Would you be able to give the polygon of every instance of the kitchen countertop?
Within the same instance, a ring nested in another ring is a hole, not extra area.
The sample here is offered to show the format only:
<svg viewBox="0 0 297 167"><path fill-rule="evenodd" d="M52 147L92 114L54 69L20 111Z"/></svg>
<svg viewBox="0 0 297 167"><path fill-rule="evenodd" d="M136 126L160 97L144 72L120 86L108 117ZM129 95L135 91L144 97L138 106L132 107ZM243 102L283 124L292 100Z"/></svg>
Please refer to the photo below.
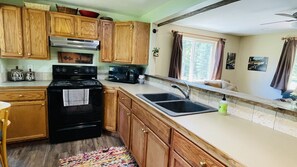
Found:
<svg viewBox="0 0 297 167"><path fill-rule="evenodd" d="M0 87L7 88L11 88L26 87L46 87L44 88L48 87L48 85L52 82L48 80L44 81L18 81L16 82L8 81L0 83Z"/></svg>
<svg viewBox="0 0 297 167"><path fill-rule="evenodd" d="M275 167L284 166L288 167L297 165L297 138L291 136L274 130L231 115L223 116L216 112L176 117L172 117L156 109L160 114L176 124L184 128L191 133L213 146L218 150L243 165L253 167ZM156 93L165 92L167 91L145 84L144 85L138 84L126 84L106 81L104 80L99 80L103 85L113 87L119 87L137 98L148 105L153 107L152 105L134 95L141 93ZM35 81L33 82L8 82L0 83L0 87L29 87L40 86L45 87L49 85L51 81Z"/></svg>
<svg viewBox="0 0 297 167"><path fill-rule="evenodd" d="M265 167L296 166L297 162L297 138L291 136L274 130L231 115L223 116L217 112L184 116L176 117L172 117L164 113L157 109L159 111L166 117L178 124L227 155L241 164L252 167ZM155 93L166 92L163 90L149 85L131 84L114 84L106 81L102 83L108 86L118 86L122 89L133 95L141 93ZM139 98L142 101L151 106L150 104Z"/></svg>

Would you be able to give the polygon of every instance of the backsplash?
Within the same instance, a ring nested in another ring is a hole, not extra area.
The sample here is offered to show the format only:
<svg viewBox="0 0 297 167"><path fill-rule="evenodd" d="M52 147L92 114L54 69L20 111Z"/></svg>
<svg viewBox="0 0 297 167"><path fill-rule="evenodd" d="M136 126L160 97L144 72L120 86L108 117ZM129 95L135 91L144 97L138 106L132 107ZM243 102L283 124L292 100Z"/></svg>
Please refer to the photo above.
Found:
<svg viewBox="0 0 297 167"><path fill-rule="evenodd" d="M292 136L297 137L297 112L295 113L291 111L287 111L283 109L274 108L270 106L263 104L254 102L231 96L227 96L228 106L228 114L259 124L280 132L285 133ZM193 88L192 86L190 95L190 99L216 108L219 106L219 102L222 98L223 94L202 89L198 88ZM171 87L170 84L172 83L169 81L160 79L147 76L147 80L146 83L148 84L165 90L183 96L180 91ZM186 88L182 84L181 87Z"/></svg>

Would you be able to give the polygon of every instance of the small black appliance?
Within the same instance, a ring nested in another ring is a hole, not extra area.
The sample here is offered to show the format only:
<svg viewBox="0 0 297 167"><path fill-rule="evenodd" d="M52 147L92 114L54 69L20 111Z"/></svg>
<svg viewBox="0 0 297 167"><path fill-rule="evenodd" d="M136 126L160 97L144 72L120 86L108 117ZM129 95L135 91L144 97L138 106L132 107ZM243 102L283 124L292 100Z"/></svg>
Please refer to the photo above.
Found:
<svg viewBox="0 0 297 167"><path fill-rule="evenodd" d="M134 84L138 82L138 76L142 73L142 69L141 67L129 66L110 66L109 69L109 73L108 78L107 80L115 82L131 83Z"/></svg>

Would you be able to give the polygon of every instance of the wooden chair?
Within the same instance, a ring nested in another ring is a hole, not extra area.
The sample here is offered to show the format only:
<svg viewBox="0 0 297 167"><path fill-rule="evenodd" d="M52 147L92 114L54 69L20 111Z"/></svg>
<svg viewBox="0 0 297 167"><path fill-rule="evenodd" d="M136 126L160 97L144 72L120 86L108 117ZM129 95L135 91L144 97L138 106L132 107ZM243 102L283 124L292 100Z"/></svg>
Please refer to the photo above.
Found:
<svg viewBox="0 0 297 167"><path fill-rule="evenodd" d="M8 167L7 153L6 144L7 127L10 123L10 120L9 122L8 118L10 107L11 106L10 103L2 102L0 102L0 149L1 157L0 155L2 167Z"/></svg>

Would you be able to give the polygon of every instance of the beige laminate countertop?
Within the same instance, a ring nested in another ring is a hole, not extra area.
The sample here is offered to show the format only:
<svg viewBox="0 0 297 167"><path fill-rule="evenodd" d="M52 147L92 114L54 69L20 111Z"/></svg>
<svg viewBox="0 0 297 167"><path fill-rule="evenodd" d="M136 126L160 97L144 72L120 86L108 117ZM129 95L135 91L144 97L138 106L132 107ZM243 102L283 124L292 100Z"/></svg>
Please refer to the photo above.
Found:
<svg viewBox="0 0 297 167"><path fill-rule="evenodd" d="M253 167L292 167L297 166L297 138L288 135L249 121L229 115L223 116L216 112L211 113L200 114L176 117L172 117L164 113L165 116L185 128L213 146L217 149L236 160L238 162L246 166ZM141 93L155 93L166 92L163 90L149 85L131 84L121 84L104 81L103 84L109 86L118 86L133 95Z"/></svg>
<svg viewBox="0 0 297 167"><path fill-rule="evenodd" d="M8 81L0 83L0 88L10 88L27 87L46 87L44 88L48 87L48 85L52 82L48 80L45 81L20 81L14 82Z"/></svg>
<svg viewBox="0 0 297 167"><path fill-rule="evenodd" d="M243 165L250 167L292 167L297 166L297 138L288 135L249 121L229 115L225 116L221 115L217 112L184 116L176 117L172 117L160 111L160 114L164 115L165 117L178 124L227 155ZM166 91L146 84L142 85L138 84L126 84L106 81L104 80L99 80L103 85L113 87L119 87L133 95L144 93L155 93L166 92ZM8 82L0 83L0 87L17 87L48 86L51 81L35 81L33 82ZM150 104L139 98L142 101L151 106Z"/></svg>

